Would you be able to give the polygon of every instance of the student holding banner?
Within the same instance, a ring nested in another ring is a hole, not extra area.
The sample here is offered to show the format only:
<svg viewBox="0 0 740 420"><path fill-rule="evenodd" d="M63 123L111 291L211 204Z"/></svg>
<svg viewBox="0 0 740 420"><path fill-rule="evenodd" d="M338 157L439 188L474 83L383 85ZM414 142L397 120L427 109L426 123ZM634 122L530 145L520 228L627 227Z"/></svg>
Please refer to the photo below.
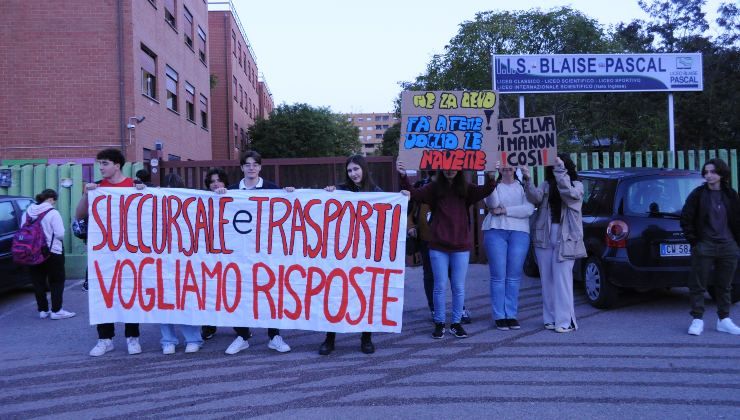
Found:
<svg viewBox="0 0 740 420"><path fill-rule="evenodd" d="M560 333L572 332L578 328L574 311L573 290L573 267L576 259L586 257L586 249L583 241L582 206L584 191L582 183L577 180L576 166L567 154L559 154L554 167L548 165L545 169L545 181L536 188L532 183L528 168L522 166L525 193L528 201L537 207L532 235L532 240L539 269L542 287L544 328Z"/></svg>
<svg viewBox="0 0 740 420"><path fill-rule="evenodd" d="M100 187L116 187L144 189L146 186L142 183L135 183L133 179L124 176L121 170L125 163L125 157L121 151L112 148L100 151L96 156L102 178L99 182L86 184L84 193L77 207L75 217L79 220L88 218L88 197L87 192ZM96 325L99 340L89 353L90 356L97 357L113 350L114 324L110 323ZM139 342L140 331L138 323L125 323L125 334L127 342L128 353L132 355L141 353L141 346Z"/></svg>
<svg viewBox="0 0 740 420"><path fill-rule="evenodd" d="M211 168L206 174L204 181L206 189L219 194L226 194L226 186L229 185L228 177L225 171L219 168ZM205 325L207 326L202 326L201 333L202 340L208 340L212 338L217 331L217 327Z"/></svg>
<svg viewBox="0 0 740 420"><path fill-rule="evenodd" d="M240 157L240 166L244 176L239 183L233 184L227 188L231 190L242 190L281 189L276 183L263 179L260 175L262 157L257 151L247 151ZM234 330L238 335L225 351L226 354L233 355L249 347L248 339L251 338L250 327L234 327ZM275 328L268 328L268 335L269 339L268 348L282 353L291 351L290 346L286 343L280 335L279 329ZM293 187L286 187L285 190L289 192L293 191Z"/></svg>
<svg viewBox="0 0 740 420"><path fill-rule="evenodd" d="M345 165L345 182L336 186L327 186L325 190L331 192L336 190L356 192L382 192L381 188L375 184L370 173L367 161L362 155L354 155L347 158ZM318 353L321 355L328 355L332 353L335 347L336 332L327 332L324 342L320 346ZM366 354L371 354L375 352L375 348L372 342L372 337L370 332L362 332L361 337L361 351Z"/></svg>
<svg viewBox="0 0 740 420"><path fill-rule="evenodd" d="M410 185L403 162L398 160L397 168L401 178L401 188L410 190L412 199L429 205L432 213L431 228L431 240L429 241L430 257L434 278L434 316L435 328L432 334L433 339L440 339L444 337L446 314L446 285L451 282L452 296L452 314L450 332L458 338L464 338L468 336L461 324L465 292L465 282L472 243L472 230L468 208L492 193L497 185L491 173L487 173L486 184L477 186L467 182L462 171L445 170L438 172L434 181L421 188L414 188Z"/></svg>
<svg viewBox="0 0 740 420"><path fill-rule="evenodd" d="M482 226L484 236L483 243L487 255L490 273L490 295L493 318L497 329L501 330L520 329L520 325L517 319L519 290L525 258L529 249L530 237L529 217L534 213L534 206L527 201L523 187L516 175L514 166L499 169L497 189L485 199L488 212Z"/></svg>

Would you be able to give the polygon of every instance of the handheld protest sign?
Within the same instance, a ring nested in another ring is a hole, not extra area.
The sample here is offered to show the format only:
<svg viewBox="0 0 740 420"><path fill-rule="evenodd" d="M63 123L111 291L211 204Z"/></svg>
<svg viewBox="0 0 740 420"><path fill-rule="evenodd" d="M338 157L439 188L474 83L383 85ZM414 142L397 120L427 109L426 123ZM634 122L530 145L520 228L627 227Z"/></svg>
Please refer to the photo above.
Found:
<svg viewBox="0 0 740 420"><path fill-rule="evenodd" d="M554 166L557 155L557 133L555 125L555 116L536 117L499 119L497 129L498 136L497 143L497 150L502 166Z"/></svg>
<svg viewBox="0 0 740 420"><path fill-rule="evenodd" d="M403 91L402 96L402 107L401 138L399 144L399 159L405 162L408 168L417 168L421 170L495 170L495 160L490 157L497 155L496 144L496 122L498 118L498 96L494 91Z"/></svg>

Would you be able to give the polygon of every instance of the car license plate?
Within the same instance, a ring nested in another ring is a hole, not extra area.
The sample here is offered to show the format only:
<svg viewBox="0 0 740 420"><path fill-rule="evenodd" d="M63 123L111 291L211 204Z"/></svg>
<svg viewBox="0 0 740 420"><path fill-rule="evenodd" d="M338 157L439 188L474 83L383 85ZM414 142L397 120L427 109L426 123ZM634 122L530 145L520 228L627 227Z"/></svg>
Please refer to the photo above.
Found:
<svg viewBox="0 0 740 420"><path fill-rule="evenodd" d="M686 243L660 243L660 257L682 257L691 255L691 245Z"/></svg>

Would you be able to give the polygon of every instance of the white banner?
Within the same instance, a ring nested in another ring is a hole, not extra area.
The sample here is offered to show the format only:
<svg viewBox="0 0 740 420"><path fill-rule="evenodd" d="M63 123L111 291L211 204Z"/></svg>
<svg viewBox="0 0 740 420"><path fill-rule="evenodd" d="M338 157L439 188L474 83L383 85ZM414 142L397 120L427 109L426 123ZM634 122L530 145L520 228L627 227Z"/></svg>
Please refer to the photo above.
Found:
<svg viewBox="0 0 740 420"><path fill-rule="evenodd" d="M407 198L399 193L355 193L339 191L300 190L290 193L281 190L229 191L227 195L217 195L208 191L150 188L139 191L132 188L100 188L90 192L90 213L88 233L89 302L91 324L112 322L165 323L198 325L266 327L343 332L400 332L402 326Z"/></svg>
<svg viewBox="0 0 740 420"><path fill-rule="evenodd" d="M663 91L703 91L702 53L653 53L651 54L564 54L542 55L493 55L493 89L500 93L610 92Z"/></svg>

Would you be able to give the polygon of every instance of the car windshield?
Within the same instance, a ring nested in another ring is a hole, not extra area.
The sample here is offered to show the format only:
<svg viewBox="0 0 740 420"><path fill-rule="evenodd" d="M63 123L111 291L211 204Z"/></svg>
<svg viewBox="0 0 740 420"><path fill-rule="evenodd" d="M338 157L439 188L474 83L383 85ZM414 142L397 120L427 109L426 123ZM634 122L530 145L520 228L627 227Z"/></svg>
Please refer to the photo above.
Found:
<svg viewBox="0 0 740 420"><path fill-rule="evenodd" d="M683 206L690 192L702 183L703 179L699 176L666 176L637 181L630 185L625 198L624 212L632 215L672 215L679 216Z"/></svg>

